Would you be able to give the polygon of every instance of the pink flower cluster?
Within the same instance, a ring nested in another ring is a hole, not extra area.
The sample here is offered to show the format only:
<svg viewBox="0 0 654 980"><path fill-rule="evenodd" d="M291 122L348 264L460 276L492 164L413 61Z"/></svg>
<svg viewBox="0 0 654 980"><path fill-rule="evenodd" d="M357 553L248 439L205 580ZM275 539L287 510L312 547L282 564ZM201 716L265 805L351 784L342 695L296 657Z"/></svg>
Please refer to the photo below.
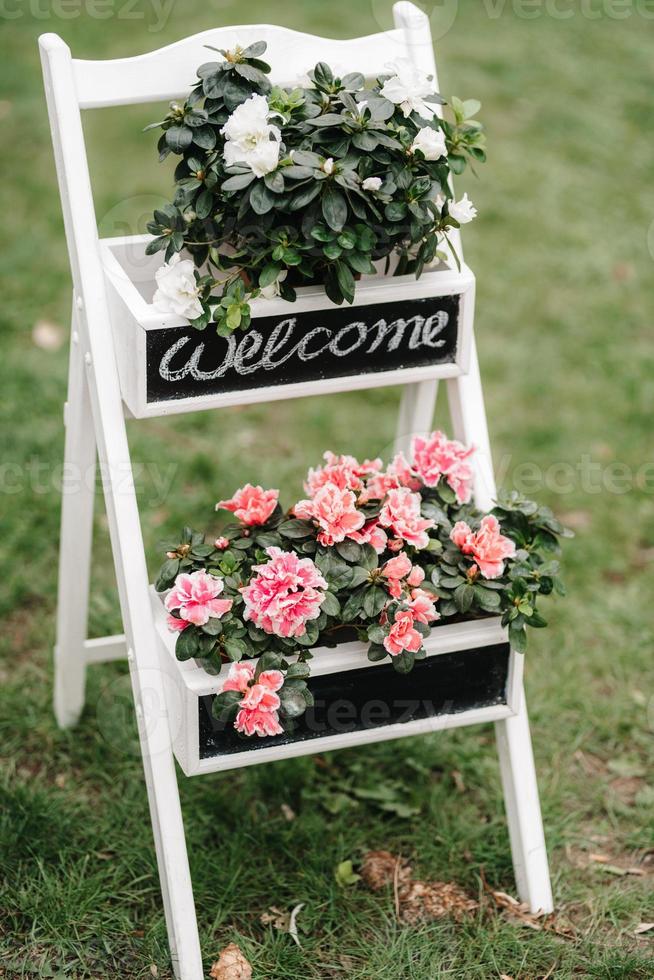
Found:
<svg viewBox="0 0 654 980"><path fill-rule="evenodd" d="M238 519L246 525L251 526L263 525L269 520L276 508L279 496L279 490L273 489L265 490L260 486L254 486L248 483L236 491L231 499L219 501L216 505L216 510L225 509L233 512Z"/></svg>
<svg viewBox="0 0 654 980"><path fill-rule="evenodd" d="M232 608L232 599L218 599L224 588L224 581L201 570L189 574L183 573L177 576L174 586L165 599L165 607L169 612L178 611L180 619L174 616L168 616L168 625L172 629L181 631L189 625L203 626L212 618L220 618Z"/></svg>
<svg viewBox="0 0 654 980"><path fill-rule="evenodd" d="M439 618L433 599L428 593L418 587L412 590L407 609L401 609L396 613L388 635L384 638L383 645L387 652L392 656L396 656L404 651L416 653L420 650L424 639L421 634L415 627L415 623L429 624Z"/></svg>
<svg viewBox="0 0 654 980"><path fill-rule="evenodd" d="M252 569L257 574L251 578L249 585L240 589L245 603L244 617L266 632L284 637L302 636L306 631L306 623L320 616L320 608L328 585L311 558L300 558L294 552L285 552L277 547L271 547L266 550L271 560Z"/></svg>
<svg viewBox="0 0 654 980"><path fill-rule="evenodd" d="M318 536L319 542L325 546L332 546L359 531L365 523L365 515L356 509L356 495L352 490L341 488L330 481L317 488L313 498L298 501L293 510L296 517L315 521L320 529Z"/></svg>
<svg viewBox="0 0 654 980"><path fill-rule="evenodd" d="M426 549L429 543L428 529L434 527L434 522L421 517L421 499L419 494L412 492L407 486L389 490L379 516L379 523L394 536L395 542L388 543L392 550L398 550L406 543L418 549Z"/></svg>
<svg viewBox="0 0 654 980"><path fill-rule="evenodd" d="M442 431L435 431L426 438L417 436L412 439L413 470L426 487L436 487L442 476L455 493L459 504L468 503L471 497L473 473L469 460L475 448L467 448L457 441L448 439Z"/></svg>
<svg viewBox="0 0 654 980"><path fill-rule="evenodd" d="M382 576L388 580L388 587L390 595L394 598L400 598L402 594L402 587L404 583L408 587L416 587L421 584L425 576L424 570L419 566L414 566L404 551L385 563L382 570Z"/></svg>
<svg viewBox="0 0 654 980"><path fill-rule="evenodd" d="M326 451L323 455L326 465L309 469L305 486L305 490L310 497L314 497L319 490L326 484L330 483L342 490L347 489L357 491L362 491L365 481L381 470L383 464L381 459L365 460L362 464L354 457L350 455L337 455L330 451Z"/></svg>
<svg viewBox="0 0 654 980"><path fill-rule="evenodd" d="M456 523L450 535L451 540L465 554L473 557L482 576L490 580L498 577L504 572L504 560L515 555L515 543L509 538L502 535L499 523L496 517L491 514L482 519L478 532L473 532L466 522L460 521Z"/></svg>
<svg viewBox="0 0 654 980"><path fill-rule="evenodd" d="M254 684L255 665L248 662L237 662L230 666L227 679L223 686L222 691L238 691L244 695L240 702L235 722L236 730L249 736L256 735L260 737L282 734L283 729L279 721L278 711L281 703L278 693L283 684L285 676L278 670L262 671Z"/></svg>

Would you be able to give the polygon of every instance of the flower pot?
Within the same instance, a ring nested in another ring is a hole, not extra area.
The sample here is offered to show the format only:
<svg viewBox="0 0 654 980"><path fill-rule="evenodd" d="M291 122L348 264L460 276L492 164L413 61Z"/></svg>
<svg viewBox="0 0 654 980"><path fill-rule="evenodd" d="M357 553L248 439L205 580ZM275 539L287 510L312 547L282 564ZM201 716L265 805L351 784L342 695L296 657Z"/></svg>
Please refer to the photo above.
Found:
<svg viewBox="0 0 654 980"><path fill-rule="evenodd" d="M249 329L226 338L218 337L211 324L201 333L182 318L157 311L152 304L155 287L155 271L163 262L161 255L146 256L144 250L149 236L104 239L101 244L123 399L131 414L139 418L206 408L458 376L467 372L474 307L474 276L465 265L460 271L447 265L424 273L422 277L385 275L365 276L358 282L354 305L337 306L328 299L320 285L299 287L296 302L260 298L251 302L253 320Z"/></svg>
<svg viewBox="0 0 654 980"><path fill-rule="evenodd" d="M300 719L294 732L267 738L241 736L212 716L212 703L227 675L226 664L218 675L210 674L194 661L179 662L175 656L176 634L169 631L161 597L152 589L152 606L159 642L161 666L166 678L167 710L176 758L186 775L236 768L257 763L372 742L509 717L518 709L523 657L511 650L498 617L436 626L425 640L426 658L416 663L410 674L398 674L389 660L373 663L366 659L366 644L350 641L332 649L314 649L309 684L316 704Z"/></svg>

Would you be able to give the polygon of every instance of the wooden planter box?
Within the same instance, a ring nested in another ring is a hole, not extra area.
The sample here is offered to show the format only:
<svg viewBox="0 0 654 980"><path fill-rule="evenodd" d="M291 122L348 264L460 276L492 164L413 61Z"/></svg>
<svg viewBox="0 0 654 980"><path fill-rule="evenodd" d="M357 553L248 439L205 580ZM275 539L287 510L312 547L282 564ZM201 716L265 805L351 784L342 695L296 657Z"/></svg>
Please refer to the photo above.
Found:
<svg viewBox="0 0 654 980"><path fill-rule="evenodd" d="M101 240L101 248L123 399L131 415L139 418L192 410L458 376L467 372L473 323L475 279L469 268L439 267L416 280L414 276L365 276L358 282L354 305L335 306L318 286L300 287L296 303L259 299L252 302L253 325L228 339L218 337L210 324L204 332L195 331L184 319L157 311L151 303L155 290L155 271L164 262L161 254L146 256L144 251L149 235Z"/></svg>
<svg viewBox="0 0 654 980"><path fill-rule="evenodd" d="M427 658L417 663L409 675L398 675L390 662L372 663L366 659L366 646L358 642L340 644L337 649L314 649L309 684L317 704L300 720L296 732L269 738L244 738L212 716L212 701L227 676L227 665L218 676L210 674L194 661L179 662L173 653L177 636L168 630L162 599L152 588L152 604L165 680L168 719L176 758L187 776L241 767L263 762L510 717L519 710L523 657L510 650L506 632L497 617L434 627L425 642Z"/></svg>

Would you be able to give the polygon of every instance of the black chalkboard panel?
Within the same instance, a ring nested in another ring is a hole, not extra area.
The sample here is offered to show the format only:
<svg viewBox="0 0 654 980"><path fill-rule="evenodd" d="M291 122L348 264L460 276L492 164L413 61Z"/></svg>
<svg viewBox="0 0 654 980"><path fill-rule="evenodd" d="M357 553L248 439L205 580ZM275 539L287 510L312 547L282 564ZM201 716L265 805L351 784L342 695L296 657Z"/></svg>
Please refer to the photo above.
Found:
<svg viewBox="0 0 654 980"><path fill-rule="evenodd" d="M427 297L398 302L300 312L291 317L266 317L254 319L249 329L226 338L218 337L212 323L201 333L188 326L146 331L147 403L331 378L342 377L454 362L456 358L461 296L457 294L443 297Z"/></svg>
<svg viewBox="0 0 654 980"><path fill-rule="evenodd" d="M302 716L294 733L265 738L245 738L236 733L230 723L227 727L212 716L213 695L199 698L199 756L203 759L313 739L345 732L365 730L505 703L510 649L508 643L494 645L430 657L417 663L409 675L399 675L390 664L310 678L309 685L315 699L315 706Z"/></svg>

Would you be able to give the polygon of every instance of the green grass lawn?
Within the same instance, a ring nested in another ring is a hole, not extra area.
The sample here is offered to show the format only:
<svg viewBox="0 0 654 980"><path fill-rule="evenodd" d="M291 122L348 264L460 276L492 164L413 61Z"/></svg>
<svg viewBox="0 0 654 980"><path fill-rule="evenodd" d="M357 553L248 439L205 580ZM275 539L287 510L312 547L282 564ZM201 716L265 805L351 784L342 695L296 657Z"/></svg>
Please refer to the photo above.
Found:
<svg viewBox="0 0 654 980"><path fill-rule="evenodd" d="M510 921L488 902L461 925L447 919L417 927L397 924L392 893L336 885L336 865L380 847L405 855L420 876L457 882L477 895L482 865L490 886L515 893L491 728L476 728L180 783L206 964L230 941L237 941L252 963L256 980L491 978L643 978L654 977L653 931L634 935L639 923L654 921L653 732L654 385L652 221L652 21L629 4L630 16L583 16L577 3L569 19L518 16L522 6L464 2L438 47L443 92L482 98L491 154L479 180L465 179L480 216L466 235L467 259L478 275L477 333L497 468L503 486L517 484L549 505L577 531L565 562L570 595L551 609L552 628L531 638L526 679L560 932L533 930ZM337 37L375 31L391 3L300 0L279 3L177 2L161 31L149 3L134 4L142 19L42 16L48 5L10 4L21 15L2 22L0 117L3 133L0 403L4 440L1 460L1 629L0 977L132 978L170 975L165 930L127 677L122 664L91 668L87 709L76 731L58 732L51 712L51 675L70 282L36 48L37 34L57 30L80 57L112 57L159 46L186 34L239 20L272 20ZM391 444L398 391L376 391L137 423L130 428L151 568L157 567L156 541L175 534L183 521L207 527L214 502L248 479L298 494L302 474L325 447L372 456ZM143 230L146 214L170 186L170 170L156 164L153 138L140 130L158 111L142 108L94 113L87 120L103 235ZM91 635L121 630L103 507L98 493ZM350 790L394 783L413 817L385 812ZM288 911L300 902L300 947L259 919L272 905ZM61 326L49 350L32 339L38 320Z"/></svg>

